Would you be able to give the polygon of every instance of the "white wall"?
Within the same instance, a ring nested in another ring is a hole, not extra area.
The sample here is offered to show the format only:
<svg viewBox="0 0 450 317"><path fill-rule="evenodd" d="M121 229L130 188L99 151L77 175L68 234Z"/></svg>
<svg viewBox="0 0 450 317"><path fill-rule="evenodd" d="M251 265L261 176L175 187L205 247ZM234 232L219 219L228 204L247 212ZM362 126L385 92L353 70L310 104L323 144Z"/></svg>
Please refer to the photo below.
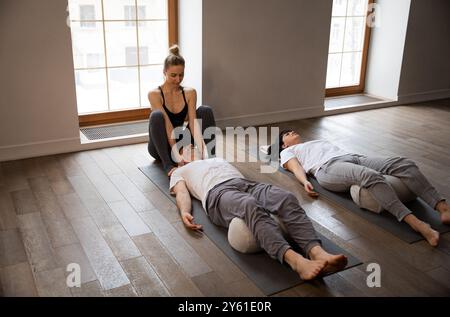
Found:
<svg viewBox="0 0 450 317"><path fill-rule="evenodd" d="M411 0L378 0L376 19L378 19L379 26L372 29L371 36L371 41L369 49L365 91L370 94L392 100L397 100L401 69L402 65L408 19Z"/></svg>
<svg viewBox="0 0 450 317"><path fill-rule="evenodd" d="M79 141L78 118L77 114L71 45L70 30L66 23L68 12L66 12L67 1L55 0L1 0L0 5L0 97L0 161L61 152L78 149Z"/></svg>
<svg viewBox="0 0 450 317"><path fill-rule="evenodd" d="M184 86L195 88L197 92L197 106L202 105L202 0L179 0L179 43L182 54L186 61L185 76L183 83Z"/></svg>

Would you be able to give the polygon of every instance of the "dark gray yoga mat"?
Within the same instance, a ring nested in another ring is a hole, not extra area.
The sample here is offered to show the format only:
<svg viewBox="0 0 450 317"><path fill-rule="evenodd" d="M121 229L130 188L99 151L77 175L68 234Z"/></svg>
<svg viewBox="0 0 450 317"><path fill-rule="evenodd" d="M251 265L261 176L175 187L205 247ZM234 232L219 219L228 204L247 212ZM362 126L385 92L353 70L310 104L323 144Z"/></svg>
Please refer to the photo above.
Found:
<svg viewBox="0 0 450 317"><path fill-rule="evenodd" d="M244 254L236 251L229 245L227 235L227 229L222 227L217 226L210 221L203 208L200 201L192 198L192 210L197 223L202 224L204 233L258 286L265 295L271 295L300 284L304 282L290 267L281 264L277 261L269 257L264 251L256 254ZM176 203L175 197L169 194L169 179L162 170L161 165L157 163L153 163L148 166L138 168L173 202ZM345 269L360 265L362 262L323 236L318 234L324 248L331 253L340 254L345 254L348 258L348 263Z"/></svg>
<svg viewBox="0 0 450 317"><path fill-rule="evenodd" d="M407 243L412 243L424 240L423 236L414 231L409 225L403 222L399 223L393 215L384 210L380 215L375 213L361 208L353 202L350 193L339 193L330 191L320 186L315 177L309 176L308 179L313 184L315 191L327 198L339 204L339 205L389 232ZM441 233L445 233L450 231L450 226L441 223L439 213L429 206L428 206L422 199L418 198L405 204L409 209L413 211L415 216L431 225L431 227ZM258 150L254 147L250 147L250 155L258 155L257 157L261 162L269 162L269 157ZM278 170L296 180L294 174L284 169L280 166Z"/></svg>

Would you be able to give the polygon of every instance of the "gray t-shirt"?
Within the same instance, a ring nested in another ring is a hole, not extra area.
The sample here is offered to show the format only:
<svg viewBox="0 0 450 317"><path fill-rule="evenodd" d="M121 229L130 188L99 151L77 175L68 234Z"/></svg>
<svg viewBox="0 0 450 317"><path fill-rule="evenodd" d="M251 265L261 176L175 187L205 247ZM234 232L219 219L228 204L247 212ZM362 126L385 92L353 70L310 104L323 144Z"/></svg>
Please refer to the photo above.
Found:
<svg viewBox="0 0 450 317"><path fill-rule="evenodd" d="M291 146L283 150L280 154L280 158L281 166L286 169L285 164L291 159L296 157L306 173L315 174L323 164L327 163L330 159L344 155L351 154L325 140L315 140Z"/></svg>
<svg viewBox="0 0 450 317"><path fill-rule="evenodd" d="M244 176L234 167L222 158L214 158L210 159L194 161L175 170L170 179L170 186L169 186L171 194L173 194L173 187L180 181L185 181L187 187L192 196L193 196L201 201L204 208L206 211L206 200L208 192L215 186L227 180L235 178L244 178Z"/></svg>

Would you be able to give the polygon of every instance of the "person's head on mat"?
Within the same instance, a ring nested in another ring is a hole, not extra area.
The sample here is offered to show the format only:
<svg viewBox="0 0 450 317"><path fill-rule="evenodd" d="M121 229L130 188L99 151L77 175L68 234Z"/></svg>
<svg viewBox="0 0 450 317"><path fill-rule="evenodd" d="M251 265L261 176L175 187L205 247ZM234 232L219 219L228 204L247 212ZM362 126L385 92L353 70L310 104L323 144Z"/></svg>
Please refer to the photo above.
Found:
<svg viewBox="0 0 450 317"><path fill-rule="evenodd" d="M181 147L180 152L181 157L182 157L185 164L198 160L202 160L202 156L198 148L191 144L189 144L189 145Z"/></svg>
<svg viewBox="0 0 450 317"><path fill-rule="evenodd" d="M279 141L280 151L284 149L293 145L300 144L302 140L300 136L295 130L291 129L288 129L281 131L279 135Z"/></svg>
<svg viewBox="0 0 450 317"><path fill-rule="evenodd" d="M299 134L292 129L288 128L283 130L279 132L278 143L279 144L273 144L269 146L267 150L269 155L272 154L272 150L276 148L277 145L278 147L278 154L284 149L292 145L298 144L301 143L301 138Z"/></svg>

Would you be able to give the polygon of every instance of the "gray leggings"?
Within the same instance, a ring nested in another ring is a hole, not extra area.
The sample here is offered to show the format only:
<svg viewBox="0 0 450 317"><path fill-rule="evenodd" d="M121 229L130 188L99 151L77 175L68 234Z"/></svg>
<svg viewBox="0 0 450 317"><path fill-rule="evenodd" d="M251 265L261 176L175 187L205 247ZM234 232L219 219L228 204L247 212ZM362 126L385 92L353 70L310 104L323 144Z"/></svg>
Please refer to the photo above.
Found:
<svg viewBox="0 0 450 317"><path fill-rule="evenodd" d="M209 217L214 224L227 228L233 218L237 217L243 219L255 238L261 246L271 257L283 262L285 252L291 247L284 237L276 221L270 217L269 212L277 215L286 228L289 235L307 256L312 248L320 243L311 222L293 194L275 186L239 178L235 178L219 184L209 191L206 203L207 210Z"/></svg>
<svg viewBox="0 0 450 317"><path fill-rule="evenodd" d="M319 169L315 175L320 185L329 190L339 192L348 191L351 186L356 184L368 189L378 203L385 209L391 213L401 222L406 215L413 213L399 199L393 189L385 180L383 175L391 175L400 178L405 185L416 195L421 198L430 206L434 208L439 201L444 200L441 196L420 171L415 163L409 159L398 157L380 158L382 157L368 157L360 155L344 155L330 160Z"/></svg>
<svg viewBox="0 0 450 317"><path fill-rule="evenodd" d="M149 136L148 151L151 156L158 160L161 160L165 171L169 172L172 167L176 166L176 164L171 157L171 151L167 136L164 118L162 111L156 110L151 112L149 120ZM208 127L216 127L214 116L212 110L209 106L203 105L196 109L196 118L202 120L202 135ZM215 155L215 136L213 135L208 138L204 138L205 144L207 145L208 153L210 157ZM180 136L176 141L178 142L183 136ZM191 143L193 143L193 138L191 138Z"/></svg>

